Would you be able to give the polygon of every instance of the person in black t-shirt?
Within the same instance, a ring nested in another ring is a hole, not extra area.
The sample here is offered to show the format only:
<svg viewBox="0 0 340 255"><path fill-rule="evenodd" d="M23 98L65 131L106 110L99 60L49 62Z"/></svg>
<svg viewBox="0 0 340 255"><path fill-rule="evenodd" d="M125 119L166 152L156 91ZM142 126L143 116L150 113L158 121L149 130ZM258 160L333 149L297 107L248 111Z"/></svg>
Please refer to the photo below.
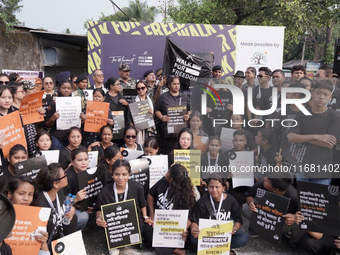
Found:
<svg viewBox="0 0 340 255"><path fill-rule="evenodd" d="M258 163L262 166L276 166L275 155L276 157L276 150L273 148L272 143L272 132L270 129L266 128L261 128L258 132L257 136L255 138L255 142L259 147L260 145L260 152L255 158Z"/></svg>
<svg viewBox="0 0 340 255"><path fill-rule="evenodd" d="M240 230L240 228L243 222L240 208L235 198L229 194L224 193L225 187L225 179L220 177L221 176L217 174L213 174L207 179L207 183L208 189L209 194L204 195L196 204L190 217L192 222L190 226L191 232L190 240L193 245L197 248L197 239L200 232L199 227L199 219L212 219L223 220L227 221L232 220L234 223L232 231L231 249L245 246L248 241L248 237L247 234ZM230 254L235 254L234 250L230 250Z"/></svg>

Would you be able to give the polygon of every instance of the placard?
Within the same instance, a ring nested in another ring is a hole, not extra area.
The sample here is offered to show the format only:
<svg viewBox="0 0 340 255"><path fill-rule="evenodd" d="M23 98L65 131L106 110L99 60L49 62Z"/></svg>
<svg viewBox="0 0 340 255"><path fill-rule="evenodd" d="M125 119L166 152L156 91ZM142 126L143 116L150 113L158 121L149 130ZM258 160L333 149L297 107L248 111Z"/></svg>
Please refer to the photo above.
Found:
<svg viewBox="0 0 340 255"><path fill-rule="evenodd" d="M316 232L323 233L334 236L340 236L339 211L339 186L325 185L307 182L298 181L297 184L299 202L299 206L301 213L304 217L304 221L300 225L301 229Z"/></svg>
<svg viewBox="0 0 340 255"><path fill-rule="evenodd" d="M233 135L235 131L237 131L236 129L226 128L222 127L221 132L220 138L221 140L221 145L222 149L226 150L230 150L234 148L233 141Z"/></svg>
<svg viewBox="0 0 340 255"><path fill-rule="evenodd" d="M35 240L34 235L42 235L37 231L39 230L47 232L46 228L51 212L51 208L38 207L32 206L28 206L13 204L15 211L16 219L15 224L12 230L12 236L4 241L11 247L13 255L32 254L38 254L41 246L41 243Z"/></svg>
<svg viewBox="0 0 340 255"><path fill-rule="evenodd" d="M189 210L163 210L155 209L153 238L152 243L152 247L180 248L184 248L185 244L185 241L183 241L182 234L187 228L188 214Z"/></svg>
<svg viewBox="0 0 340 255"><path fill-rule="evenodd" d="M107 125L109 107L109 103L105 102L89 101L87 102L86 111L86 118L84 126L84 131L87 132L94 132L99 133L102 127L106 125Z"/></svg>
<svg viewBox="0 0 340 255"><path fill-rule="evenodd" d="M191 179L193 185L195 186L199 186L200 184L200 169L199 169L201 165L201 151L199 150L174 150L174 163L179 164L185 166ZM197 172L197 168L198 166L198 170Z"/></svg>
<svg viewBox="0 0 340 255"><path fill-rule="evenodd" d="M86 101L93 101L93 91L95 90L89 89L84 89L83 91Z"/></svg>
<svg viewBox="0 0 340 255"><path fill-rule="evenodd" d="M140 156L144 154L144 151L138 150L133 150L126 148L121 147L121 153L123 157L123 159L130 161L131 160L136 159Z"/></svg>
<svg viewBox="0 0 340 255"><path fill-rule="evenodd" d="M78 231L73 233L53 241L52 242L52 249L53 255L76 255L74 254L81 255L87 255L82 235L82 231Z"/></svg>
<svg viewBox="0 0 340 255"><path fill-rule="evenodd" d="M123 89L122 93L124 96L124 97L129 104L135 102L135 99L138 94L137 90L135 89L131 89L125 88L127 89Z"/></svg>
<svg viewBox="0 0 340 255"><path fill-rule="evenodd" d="M60 116L57 120L56 122L56 126L57 130L67 130L74 126L80 128L81 126L81 121L80 117L81 109L81 98L79 97L56 97L56 111L59 111Z"/></svg>
<svg viewBox="0 0 340 255"><path fill-rule="evenodd" d="M25 125L40 122L44 120L44 116L37 111L38 109L42 107L42 99L44 92L45 91L40 91L42 92L37 92L33 94L24 97L21 103L19 111L21 115L24 126Z"/></svg>
<svg viewBox="0 0 340 255"><path fill-rule="evenodd" d="M184 116L187 112L187 105L183 106L179 106L168 107L167 110L167 116L171 119L167 122L167 133L170 134L177 134L183 128L187 126L187 124L184 120Z"/></svg>
<svg viewBox="0 0 340 255"><path fill-rule="evenodd" d="M45 157L47 164L48 165L52 163L59 163L59 156L60 150L49 150L47 151L40 151L43 156L45 156Z"/></svg>
<svg viewBox="0 0 340 255"><path fill-rule="evenodd" d="M33 178L31 179L35 179L38 173L43 167L47 166L47 162L45 156L39 156L41 157L36 157L28 159L29 160L22 161L18 163L15 163L14 166L16 172L16 176L27 176Z"/></svg>
<svg viewBox="0 0 340 255"><path fill-rule="evenodd" d="M254 175L252 169L254 165L254 152L252 151L240 151L238 152L234 152L232 156L231 154L229 157L230 166L232 170L232 182L233 188L240 187L238 186L243 186L252 187L254 184Z"/></svg>
<svg viewBox="0 0 340 255"><path fill-rule="evenodd" d="M258 188L254 203L258 212L252 212L250 222L250 228L256 233L267 239L276 241L281 243L281 238L284 225L285 218L283 217L287 212L290 201L290 199L270 192L262 189Z"/></svg>
<svg viewBox="0 0 340 255"><path fill-rule="evenodd" d="M78 173L78 176L79 190L86 188L86 195L85 199L80 202L82 211L87 211L88 206L89 207L94 207L96 204L98 194L100 193L105 183L105 174L106 170L104 165L100 165L100 166L85 170Z"/></svg>
<svg viewBox="0 0 340 255"><path fill-rule="evenodd" d="M284 158L290 163L294 165L301 165L308 164L313 151L313 149L304 144L301 144L289 143L287 139L282 149L282 157Z"/></svg>
<svg viewBox="0 0 340 255"><path fill-rule="evenodd" d="M124 201L101 206L103 218L107 223L107 227L105 229L106 237L109 250L122 247L141 243L142 241L140 230L139 223L135 201L135 199L132 199Z"/></svg>
<svg viewBox="0 0 340 255"><path fill-rule="evenodd" d="M229 255L231 243L233 225L233 221L226 221L203 219L199 219L199 228L200 232L198 237L198 241L197 254L200 255L216 254Z"/></svg>
<svg viewBox="0 0 340 255"><path fill-rule="evenodd" d="M113 128L113 138L114 140L119 139L123 139L124 137L125 120L124 115L124 111L112 111L113 119L114 123Z"/></svg>
<svg viewBox="0 0 340 255"><path fill-rule="evenodd" d="M193 147L201 151L201 153L203 153L207 151L208 147L208 145L209 137L203 136L198 136L194 135L193 143Z"/></svg>
<svg viewBox="0 0 340 255"><path fill-rule="evenodd" d="M167 173L168 169L168 156L166 155L156 155L152 156L144 156L142 157L148 159L149 165L149 188L151 189L154 184L156 183Z"/></svg>
<svg viewBox="0 0 340 255"><path fill-rule="evenodd" d="M149 166L149 162L147 159L143 158L139 159L130 160L129 163L131 167L131 173L129 179L131 179L143 185L144 191L145 196L147 196L149 189L149 181L150 177Z"/></svg>
<svg viewBox="0 0 340 255"><path fill-rule="evenodd" d="M4 158L7 158L8 155L10 150L14 145L19 144L23 145L27 150L27 145L24 131L20 117L19 112L20 111L16 111L3 116L1 116L0 127L0 133L5 133L2 150Z"/></svg>
<svg viewBox="0 0 340 255"><path fill-rule="evenodd" d="M130 110L133 120L135 127L139 130L143 130L149 128L156 126L155 125L154 119L152 114L148 112L150 108L148 101L149 100L143 100L137 102L131 103L129 104Z"/></svg>
<svg viewBox="0 0 340 255"><path fill-rule="evenodd" d="M92 151L88 152L89 166L87 167L92 168L97 167L98 163L98 151Z"/></svg>

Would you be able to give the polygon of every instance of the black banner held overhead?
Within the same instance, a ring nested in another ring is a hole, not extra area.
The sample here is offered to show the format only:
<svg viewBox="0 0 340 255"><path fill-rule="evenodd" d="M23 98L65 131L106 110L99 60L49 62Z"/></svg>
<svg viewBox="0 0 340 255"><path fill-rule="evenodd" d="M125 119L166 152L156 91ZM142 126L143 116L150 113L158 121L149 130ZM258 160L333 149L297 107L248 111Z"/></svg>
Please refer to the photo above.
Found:
<svg viewBox="0 0 340 255"><path fill-rule="evenodd" d="M14 164L14 167L16 171L16 176L27 176L33 178L31 179L35 179L38 173L43 167L47 166L47 164L45 156L41 156L39 157L31 158L27 160Z"/></svg>
<svg viewBox="0 0 340 255"><path fill-rule="evenodd" d="M108 246L109 250L126 246L137 244L142 242L139 224L139 220L137 214L135 199L131 199L125 201L101 206L103 218L107 223L107 227L105 229L107 241Z"/></svg>
<svg viewBox="0 0 340 255"><path fill-rule="evenodd" d="M249 227L256 233L267 239L276 241L280 243L283 230L285 218L282 216L287 213L287 210L291 199L270 192L262 189L258 188L254 203L258 212L252 212L251 216L250 225Z"/></svg>
<svg viewBox="0 0 340 255"><path fill-rule="evenodd" d="M192 53L175 44L168 36L166 39L163 67L163 74L166 76L170 75L174 75L179 76L180 80L181 86L190 87L190 81L196 81L200 78L209 78L211 75L211 71L213 66L214 58L213 54L207 53Z"/></svg>
<svg viewBox="0 0 340 255"><path fill-rule="evenodd" d="M310 231L323 233L335 236L340 236L339 211L339 186L325 185L320 184L305 182L298 182L297 185L299 201L299 205L301 213L304 217L304 221L300 225L301 229Z"/></svg>

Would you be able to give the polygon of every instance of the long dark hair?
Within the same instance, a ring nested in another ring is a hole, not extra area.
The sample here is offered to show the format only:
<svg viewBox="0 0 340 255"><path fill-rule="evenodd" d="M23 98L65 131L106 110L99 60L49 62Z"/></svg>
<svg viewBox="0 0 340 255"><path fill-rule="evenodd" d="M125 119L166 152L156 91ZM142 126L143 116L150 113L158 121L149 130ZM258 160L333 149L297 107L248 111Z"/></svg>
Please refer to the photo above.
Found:
<svg viewBox="0 0 340 255"><path fill-rule="evenodd" d="M103 154L101 164L107 164L106 159L110 160L116 156L120 151L120 149L115 145L111 146L110 146L106 148L105 148L104 152L104 156Z"/></svg>
<svg viewBox="0 0 340 255"><path fill-rule="evenodd" d="M54 183L60 181L60 171L61 165L58 163L52 163L49 165L44 167L39 171L35 180L37 184L38 189L42 191L47 191L45 192L52 190Z"/></svg>
<svg viewBox="0 0 340 255"><path fill-rule="evenodd" d="M187 209L191 212L194 206L195 202L195 197L191 180L186 169L183 165L175 164L170 167L169 172L170 170L170 176L173 180L169 185L169 191L168 196L172 201L174 206L173 209Z"/></svg>
<svg viewBox="0 0 340 255"><path fill-rule="evenodd" d="M17 190L19 185L26 182L30 184L34 187L34 190L33 199L30 205L35 206L39 205L38 204L38 195L35 181L30 178L31 177L23 176L16 176L10 178L7 183L3 190L3 194L7 196L8 198L8 194L10 191L13 195L16 190Z"/></svg>
<svg viewBox="0 0 340 255"><path fill-rule="evenodd" d="M180 130L177 137L175 144L174 149L181 149L180 143L179 142L180 138L183 133L188 132L190 134L191 138L191 143L188 149L192 149L194 148L193 145L193 141L194 137L192 131L188 128L184 128Z"/></svg>

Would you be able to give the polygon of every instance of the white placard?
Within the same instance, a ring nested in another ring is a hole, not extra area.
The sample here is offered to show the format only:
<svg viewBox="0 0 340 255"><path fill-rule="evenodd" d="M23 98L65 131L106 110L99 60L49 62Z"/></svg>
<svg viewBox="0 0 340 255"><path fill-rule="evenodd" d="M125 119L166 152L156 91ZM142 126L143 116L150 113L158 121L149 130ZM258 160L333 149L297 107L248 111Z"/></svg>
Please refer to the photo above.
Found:
<svg viewBox="0 0 340 255"><path fill-rule="evenodd" d="M198 254L202 255L209 254L214 254L229 255L230 251L231 241L232 235L233 221L226 221L203 219L199 219L199 227L200 233L198 239L198 244L197 248L198 250Z"/></svg>
<svg viewBox="0 0 340 255"><path fill-rule="evenodd" d="M236 60L236 66L235 70L246 70L250 65L258 70L259 68L264 66L268 67L272 70L278 69L282 69L283 57L284 27L250 26L237 26Z"/></svg>
<svg viewBox="0 0 340 255"><path fill-rule="evenodd" d="M52 163L59 163L59 155L60 151L58 150L49 150L47 151L41 151L41 154L45 156L47 164L48 165Z"/></svg>
<svg viewBox="0 0 340 255"><path fill-rule="evenodd" d="M242 151L238 152L235 152L237 158L233 159L229 159L231 170L232 168L232 173L233 177L232 176L233 188L235 188L241 186L245 186L252 187L254 184L254 175L253 171L252 166L254 166L254 152L252 151ZM234 168L236 171L233 170Z"/></svg>
<svg viewBox="0 0 340 255"><path fill-rule="evenodd" d="M84 89L83 91L86 101L93 101L93 90L89 89Z"/></svg>
<svg viewBox="0 0 340 255"><path fill-rule="evenodd" d="M2 73L9 75L12 73L17 73L23 81L24 80L29 80L35 83L36 78L38 78L40 73L41 74L43 74L40 77L44 77L44 72L39 71L23 70L10 70L4 69L3 68Z"/></svg>
<svg viewBox="0 0 340 255"><path fill-rule="evenodd" d="M90 151L89 153L88 151L89 164L88 168L93 168L97 167L98 163L98 151Z"/></svg>
<svg viewBox="0 0 340 255"><path fill-rule="evenodd" d="M80 117L81 109L81 98L79 97L56 97L56 111L59 111L60 116L57 120L56 126L58 131L59 130L67 130L71 128L72 127L81 127L81 121Z"/></svg>
<svg viewBox="0 0 340 255"><path fill-rule="evenodd" d="M185 242L182 238L182 233L186 230L188 218L188 210L163 210L155 209L154 229L153 236L152 247L178 248L184 248Z"/></svg>
<svg viewBox="0 0 340 255"><path fill-rule="evenodd" d="M122 148L122 153L123 159L130 161L129 160L137 159L140 156L144 154L144 151L138 150L133 150L125 148ZM125 152L123 151L126 151L128 155L126 156L125 157Z"/></svg>
<svg viewBox="0 0 340 255"><path fill-rule="evenodd" d="M75 255L73 254L82 255L87 255L85 248L83 239L82 234L82 233L79 229L79 231L73 233L58 239L52 242L52 247L53 255L60 255L58 254L67 255Z"/></svg>
<svg viewBox="0 0 340 255"><path fill-rule="evenodd" d="M150 188L156 183L165 175L168 170L168 156L166 155L157 155L153 156L143 156L143 158L147 158L151 163L149 166L149 171L150 175L149 180L149 188Z"/></svg>
<svg viewBox="0 0 340 255"><path fill-rule="evenodd" d="M232 150L230 149L234 148L233 141L233 133L238 130L235 129L227 128L222 127L220 138L221 140L221 145L222 149L227 150Z"/></svg>

